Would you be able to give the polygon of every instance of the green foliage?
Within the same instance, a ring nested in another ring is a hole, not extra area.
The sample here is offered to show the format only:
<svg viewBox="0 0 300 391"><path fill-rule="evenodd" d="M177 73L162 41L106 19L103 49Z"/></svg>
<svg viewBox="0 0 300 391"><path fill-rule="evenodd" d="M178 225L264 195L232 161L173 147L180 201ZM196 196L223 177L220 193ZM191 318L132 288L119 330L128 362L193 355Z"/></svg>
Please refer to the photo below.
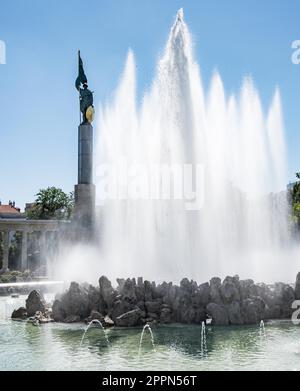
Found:
<svg viewBox="0 0 300 391"><path fill-rule="evenodd" d="M294 184L294 185L290 191L289 195L292 213L292 217L291 215L292 220L296 226L300 229L300 181L299 181ZM297 180L298 179L300 179L300 173L296 173Z"/></svg>
<svg viewBox="0 0 300 391"><path fill-rule="evenodd" d="M27 213L27 217L31 219L41 219L45 220L56 219L69 219L72 213L74 206L74 197L73 193L67 194L58 188L53 187L49 187L46 189L42 189L37 193L36 197L35 204Z"/></svg>

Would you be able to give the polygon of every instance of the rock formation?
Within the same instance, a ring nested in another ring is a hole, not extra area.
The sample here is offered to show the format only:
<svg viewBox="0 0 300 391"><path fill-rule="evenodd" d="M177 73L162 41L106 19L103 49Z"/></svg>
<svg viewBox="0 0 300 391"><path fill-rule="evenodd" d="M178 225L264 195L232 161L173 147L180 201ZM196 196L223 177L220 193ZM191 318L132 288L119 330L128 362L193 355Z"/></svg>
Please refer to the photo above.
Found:
<svg viewBox="0 0 300 391"><path fill-rule="evenodd" d="M282 283L277 283L272 286L264 284L255 284L253 280L240 280L238 276L227 277L222 281L216 276L208 282L198 285L195 281L184 278L178 286L171 283L164 282L159 285L141 278L135 279L117 279L118 287L114 288L106 276L99 278L99 287L72 282L69 289L53 302L51 316L54 321L67 323L76 322L89 322L94 319L99 319L104 326L130 327L152 323L166 324L170 323L199 324L210 319L213 325L245 325L258 323L262 320L290 318L293 312L292 304L295 299L300 298L300 272L296 280L295 288L290 285ZM27 316L32 316L38 311L45 313L45 306L42 297L34 290L29 296L26 302L26 309L20 309L14 312L13 317L22 319Z"/></svg>

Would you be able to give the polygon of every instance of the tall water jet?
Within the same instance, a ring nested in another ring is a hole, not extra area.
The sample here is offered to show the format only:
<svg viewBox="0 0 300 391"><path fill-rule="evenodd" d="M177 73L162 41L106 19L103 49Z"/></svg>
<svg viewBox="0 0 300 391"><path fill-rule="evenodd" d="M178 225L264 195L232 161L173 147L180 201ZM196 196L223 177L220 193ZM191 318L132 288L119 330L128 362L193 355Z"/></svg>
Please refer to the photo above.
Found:
<svg viewBox="0 0 300 391"><path fill-rule="evenodd" d="M207 350L206 333L206 329L205 322L202 322L201 329L201 357L203 358L207 357Z"/></svg>
<svg viewBox="0 0 300 391"><path fill-rule="evenodd" d="M289 248L287 211L288 207L284 191L285 165L285 151L284 130L279 90L277 89L267 117L264 112L258 92L251 78L245 78L239 93L227 96L220 74L215 71L208 92L204 92L199 68L194 58L190 34L180 10L173 25L164 51L158 63L155 77L151 87L144 95L141 104L137 103L134 53L129 52L124 72L112 102L101 108L101 117L98 129L97 164L96 174L98 201L102 204L101 227L102 260L100 269L112 278L118 275L144 275L149 279L178 281L183 275L194 279L203 280L215 275L235 274L269 281L280 277L284 247ZM192 204L185 188L179 190L175 185L181 178L185 184L186 177L184 169L192 167L192 187L196 188L195 171L200 165L203 169L204 177L198 177L204 200L197 210L190 210ZM166 167L171 172L166 185ZM268 273L273 264L273 276ZM170 198L165 192L171 188ZM291 268L291 277L296 272ZM156 168L157 176L152 175Z"/></svg>

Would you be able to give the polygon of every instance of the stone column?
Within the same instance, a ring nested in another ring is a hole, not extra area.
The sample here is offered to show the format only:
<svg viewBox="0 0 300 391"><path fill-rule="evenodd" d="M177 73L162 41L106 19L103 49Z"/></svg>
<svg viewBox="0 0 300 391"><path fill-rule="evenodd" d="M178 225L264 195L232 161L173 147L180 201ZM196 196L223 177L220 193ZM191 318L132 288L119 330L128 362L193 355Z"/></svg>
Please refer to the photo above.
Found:
<svg viewBox="0 0 300 391"><path fill-rule="evenodd" d="M22 244L21 261L21 270L23 271L27 269L28 267L28 251L27 234L27 230L24 229L22 233Z"/></svg>
<svg viewBox="0 0 300 391"><path fill-rule="evenodd" d="M75 236L77 241L93 241L94 236L95 202L95 186L93 183L93 128L91 124L81 124L78 129L78 183L75 187L75 198L74 225Z"/></svg>
<svg viewBox="0 0 300 391"><path fill-rule="evenodd" d="M2 267L1 272L5 272L9 270L8 265L9 267L9 230L5 230L4 232L3 230L3 252Z"/></svg>
<svg viewBox="0 0 300 391"><path fill-rule="evenodd" d="M41 231L40 240L40 256L39 265L40 267L45 266L46 266L46 255L47 257L46 250L46 231Z"/></svg>
<svg viewBox="0 0 300 391"><path fill-rule="evenodd" d="M44 257L44 254L46 250L46 231L41 231L40 234L40 252Z"/></svg>

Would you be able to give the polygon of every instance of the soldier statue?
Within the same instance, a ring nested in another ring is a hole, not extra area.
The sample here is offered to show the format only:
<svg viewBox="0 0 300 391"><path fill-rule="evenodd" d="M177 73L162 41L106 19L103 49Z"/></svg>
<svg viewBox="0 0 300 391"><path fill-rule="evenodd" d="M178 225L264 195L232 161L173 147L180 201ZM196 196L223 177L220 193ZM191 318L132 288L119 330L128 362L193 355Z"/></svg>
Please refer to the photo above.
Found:
<svg viewBox="0 0 300 391"><path fill-rule="evenodd" d="M82 114L82 124L92 123L94 117L93 94L88 88L88 83L87 78L84 72L82 58L81 60L80 51L78 51L78 76L75 83L75 87L79 92L80 106L80 110Z"/></svg>

